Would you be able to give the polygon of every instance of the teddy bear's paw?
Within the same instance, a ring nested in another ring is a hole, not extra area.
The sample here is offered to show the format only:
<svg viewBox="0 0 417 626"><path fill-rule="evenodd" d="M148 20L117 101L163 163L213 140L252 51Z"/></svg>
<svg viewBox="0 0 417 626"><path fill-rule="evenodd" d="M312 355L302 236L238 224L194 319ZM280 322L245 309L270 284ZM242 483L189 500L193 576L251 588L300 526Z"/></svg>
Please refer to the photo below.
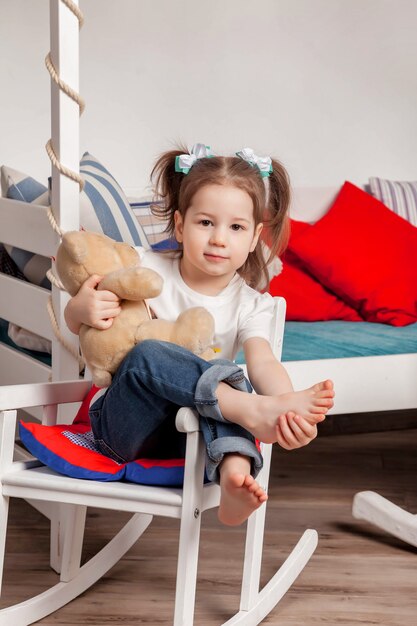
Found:
<svg viewBox="0 0 417 626"><path fill-rule="evenodd" d="M219 357L219 353L216 352L213 348L209 347L197 356L199 356L204 360L209 361L213 360Z"/></svg>
<svg viewBox="0 0 417 626"><path fill-rule="evenodd" d="M203 351L212 344L214 335L214 319L207 309L200 307L193 307L186 310L180 314L177 320L177 324L181 327L184 327L189 338L193 346L191 350L198 353Z"/></svg>
<svg viewBox="0 0 417 626"><path fill-rule="evenodd" d="M92 380L93 384L100 388L107 387L111 384L112 379L112 375L108 371L102 370L96 368L92 370Z"/></svg>

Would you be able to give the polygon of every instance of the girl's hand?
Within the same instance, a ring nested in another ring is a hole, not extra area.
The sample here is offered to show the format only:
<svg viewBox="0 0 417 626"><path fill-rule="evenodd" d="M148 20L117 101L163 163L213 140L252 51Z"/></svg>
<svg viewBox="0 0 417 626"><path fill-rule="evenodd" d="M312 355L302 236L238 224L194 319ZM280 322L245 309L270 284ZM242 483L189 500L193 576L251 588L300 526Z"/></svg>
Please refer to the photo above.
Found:
<svg viewBox="0 0 417 626"><path fill-rule="evenodd" d="M308 420L292 412L287 413L279 416L276 429L277 437L277 443L286 450L290 450L302 447L310 443L313 439L317 437L317 424L325 419L325 415L318 415L314 422L310 419Z"/></svg>
<svg viewBox="0 0 417 626"><path fill-rule="evenodd" d="M78 335L81 324L85 324L100 330L104 330L110 328L113 323L114 318L119 314L121 310L119 298L112 292L105 290L97 290L96 288L102 279L102 277L97 275L93 275L84 282L79 291L68 303L64 313L67 324L70 330Z"/></svg>

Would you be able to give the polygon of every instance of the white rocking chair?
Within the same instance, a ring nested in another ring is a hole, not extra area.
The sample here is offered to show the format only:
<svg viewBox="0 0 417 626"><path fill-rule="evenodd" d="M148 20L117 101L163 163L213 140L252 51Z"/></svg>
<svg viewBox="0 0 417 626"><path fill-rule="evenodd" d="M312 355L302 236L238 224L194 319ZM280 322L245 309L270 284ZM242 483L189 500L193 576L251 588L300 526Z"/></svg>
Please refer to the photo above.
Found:
<svg viewBox="0 0 417 626"><path fill-rule="evenodd" d="M183 408L178 411L176 422L178 430L187 434L184 484L182 489L145 486L123 482L108 483L70 478L57 473L35 461L13 461L17 409L33 406L43 406L48 415L48 424L60 404L82 401L89 387L89 382L71 381L70 382L15 385L0 388L0 476L2 492L0 522L0 577L3 568L7 526L9 498L14 497L59 504L62 508L62 557L60 565L60 582L35 597L0 611L0 625L27 626L59 609L85 591L110 569L130 548L148 527L154 515L181 519L180 526L174 619L173 626L189 626L193 625L201 514L208 509L219 505L219 487L214 484L204 484L205 449L199 430L198 418L192 410ZM248 520L240 610L222 626L253 626L260 623L276 605L308 562L317 544L317 531L306 530L289 556L263 589L259 592L259 587L266 506L262 505ZM81 567L80 562L87 506L132 512L133 516L116 536L99 552ZM272 339L276 354L280 356L285 312L285 301L277 297ZM271 445L263 445L264 467L259 477L260 483L267 489L270 465Z"/></svg>

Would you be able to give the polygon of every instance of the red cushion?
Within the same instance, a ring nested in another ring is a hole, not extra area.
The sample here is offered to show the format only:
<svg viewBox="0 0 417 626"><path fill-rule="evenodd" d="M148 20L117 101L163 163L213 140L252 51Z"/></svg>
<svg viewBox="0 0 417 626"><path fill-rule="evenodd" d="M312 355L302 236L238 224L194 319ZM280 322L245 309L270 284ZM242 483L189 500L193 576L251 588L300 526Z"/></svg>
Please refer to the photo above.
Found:
<svg viewBox="0 0 417 626"><path fill-rule="evenodd" d="M125 480L141 484L179 486L183 484L184 466L184 459L140 459L127 463L119 463L101 453L96 446L92 434L88 412L91 401L100 388L93 385L83 401L79 409L72 425L64 425L48 426L35 423L20 422L19 429L21 440L28 450L43 463L52 469L60 473L71 477L103 481Z"/></svg>
<svg viewBox="0 0 417 626"><path fill-rule="evenodd" d="M287 303L286 320L291 321L319 321L336 320L363 321L356 311L323 287L320 283L298 266L284 259L283 271L270 282L269 292L274 296L279 295L285 298Z"/></svg>
<svg viewBox="0 0 417 626"><path fill-rule="evenodd" d="M269 291L274 297L279 295L285 298L287 303L286 320L291 321L317 321L336 320L361 321L362 319L356 311L341 300L334 294L327 290L303 268L302 262L288 249L283 256L283 271L271 280ZM291 220L290 244L303 233L307 232L311 229L311 225L305 222Z"/></svg>
<svg viewBox="0 0 417 626"><path fill-rule="evenodd" d="M347 181L328 213L315 224L290 241L289 247L291 251L321 283L358 311L366 321L385 323L397 326L404 326L417 321L417 229L388 209L379 201Z"/></svg>

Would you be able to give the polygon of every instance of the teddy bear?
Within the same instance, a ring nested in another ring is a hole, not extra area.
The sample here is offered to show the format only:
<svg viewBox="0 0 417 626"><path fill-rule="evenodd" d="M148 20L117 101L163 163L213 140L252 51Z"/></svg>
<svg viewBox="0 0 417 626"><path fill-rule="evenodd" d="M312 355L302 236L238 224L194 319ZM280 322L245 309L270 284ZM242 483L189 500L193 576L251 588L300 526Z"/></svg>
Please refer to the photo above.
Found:
<svg viewBox="0 0 417 626"><path fill-rule="evenodd" d="M204 307L194 307L182 312L174 322L152 318L146 300L158 296L162 289L163 281L157 272L141 266L138 252L128 244L117 242L107 236L97 233L85 231L71 231L64 234L56 256L56 268L62 284L71 296L75 296L84 281L94 273L104 277L96 288L100 290L110 290L120 298L121 313L115 317L111 327L101 331L83 324L80 329L79 336L81 350L87 365L91 371L93 383L99 387L107 387L110 383L113 375L125 356L137 343L146 339L155 339L172 342L184 347L207 360L215 358L215 353L211 347L214 335L214 318Z"/></svg>

